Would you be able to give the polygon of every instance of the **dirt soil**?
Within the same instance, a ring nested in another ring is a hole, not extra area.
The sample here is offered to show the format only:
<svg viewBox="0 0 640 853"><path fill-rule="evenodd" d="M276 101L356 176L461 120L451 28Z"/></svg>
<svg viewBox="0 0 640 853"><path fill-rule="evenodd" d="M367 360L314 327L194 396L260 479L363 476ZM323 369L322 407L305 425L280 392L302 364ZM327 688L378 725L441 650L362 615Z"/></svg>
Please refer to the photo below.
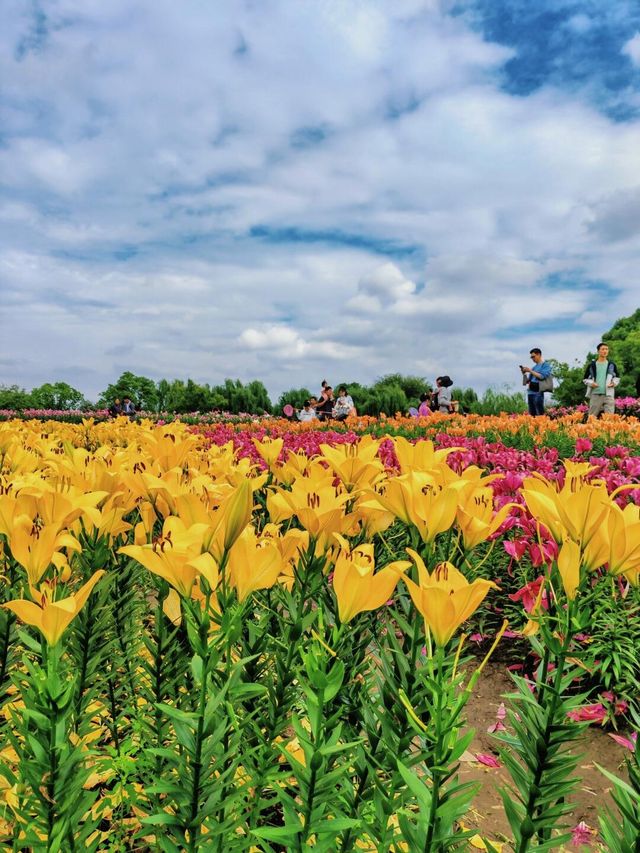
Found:
<svg viewBox="0 0 640 853"><path fill-rule="evenodd" d="M583 821L594 831L593 842L577 847L568 847L567 850L600 850L597 833L599 812L606 806L614 807L610 796L611 784L594 765L594 761L613 773L619 774L624 760L624 748L615 743L600 726L591 725L586 731L579 748L582 754L577 770L580 776L580 782L572 798L574 808L571 820L572 827ZM508 782L509 778L504 768L490 768L472 760L462 761L459 774L461 781L480 781L483 785L474 800L474 809L467 817L465 825L476 829L485 838L503 843L502 853L510 853L512 847L509 843L511 832L503 810L502 801L497 789ZM496 722L496 714L503 695L513 691L513 685L504 663L492 663L488 664L466 708L468 726L476 729L476 736L468 751L473 755L481 753L497 756L498 743L486 730Z"/></svg>

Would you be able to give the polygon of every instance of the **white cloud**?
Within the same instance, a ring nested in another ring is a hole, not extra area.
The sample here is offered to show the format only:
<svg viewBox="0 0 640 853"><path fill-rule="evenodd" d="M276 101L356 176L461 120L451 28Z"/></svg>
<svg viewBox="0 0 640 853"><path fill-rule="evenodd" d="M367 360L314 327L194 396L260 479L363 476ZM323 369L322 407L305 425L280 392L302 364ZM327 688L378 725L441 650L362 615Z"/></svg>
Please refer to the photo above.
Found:
<svg viewBox="0 0 640 853"><path fill-rule="evenodd" d="M634 65L640 67L640 32L638 32L622 46L622 53L629 57Z"/></svg>
<svg viewBox="0 0 640 853"><path fill-rule="evenodd" d="M125 368L157 378L180 376L213 383L227 376L263 379L274 394L291 385L306 385L329 372L366 381L386 372L450 373L462 385L511 382L511 367L528 355L529 331L548 354L581 355L616 318L637 308L640 121L612 122L571 93L544 87L526 98L500 90L495 73L512 52L487 41L437 0L328 0L311 4L283 0L207 5L59 0L46 8L46 34L35 42L27 8L13 0L0 35L0 70L5 92L0 168L7 187L0 199L0 284L3 300L4 380L31 386L61 376L94 397ZM584 32L590 20L577 11L569 27ZM636 63L639 33L623 49Z"/></svg>

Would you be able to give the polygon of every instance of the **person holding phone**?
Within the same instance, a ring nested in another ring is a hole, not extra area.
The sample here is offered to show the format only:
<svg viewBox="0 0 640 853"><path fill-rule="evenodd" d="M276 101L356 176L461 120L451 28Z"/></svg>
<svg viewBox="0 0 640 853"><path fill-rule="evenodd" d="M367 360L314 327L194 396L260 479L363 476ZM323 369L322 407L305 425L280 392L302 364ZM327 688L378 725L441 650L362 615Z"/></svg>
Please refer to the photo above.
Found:
<svg viewBox="0 0 640 853"><path fill-rule="evenodd" d="M540 383L544 380L550 377L552 372L551 365L543 359L541 348L532 348L530 351L530 356L533 362L532 368L520 365L523 381L523 385L527 385L527 399L529 416L540 416L544 414L544 392L540 387Z"/></svg>

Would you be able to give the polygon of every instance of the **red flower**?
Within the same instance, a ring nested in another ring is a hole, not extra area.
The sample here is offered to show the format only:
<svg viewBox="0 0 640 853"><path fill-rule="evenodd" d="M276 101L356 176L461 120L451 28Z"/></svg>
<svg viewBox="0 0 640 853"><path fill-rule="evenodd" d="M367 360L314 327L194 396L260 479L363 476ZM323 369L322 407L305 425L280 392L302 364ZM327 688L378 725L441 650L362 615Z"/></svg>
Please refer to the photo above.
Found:
<svg viewBox="0 0 640 853"><path fill-rule="evenodd" d="M577 722L600 723L604 723L607 718L607 710L602 703L593 703L595 704L586 705L573 711L568 712L567 716L571 719Z"/></svg>
<svg viewBox="0 0 640 853"><path fill-rule="evenodd" d="M539 576L538 578L530 582L516 592L507 596L513 601L521 601L526 612L529 613L534 609L542 584L544 580L543 576ZM542 608L547 609L548 603L546 592L542 592L541 603Z"/></svg>
<svg viewBox="0 0 640 853"><path fill-rule="evenodd" d="M502 766L499 760L492 755L488 754L481 753L477 753L475 757L477 761L486 766L492 768L496 769Z"/></svg>

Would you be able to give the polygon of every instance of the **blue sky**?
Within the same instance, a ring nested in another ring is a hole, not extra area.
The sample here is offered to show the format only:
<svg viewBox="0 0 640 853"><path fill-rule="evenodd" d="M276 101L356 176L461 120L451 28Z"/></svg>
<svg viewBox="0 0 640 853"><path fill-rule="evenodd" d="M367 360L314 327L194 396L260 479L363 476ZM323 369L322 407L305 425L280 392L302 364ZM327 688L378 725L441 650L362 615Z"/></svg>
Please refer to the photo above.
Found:
<svg viewBox="0 0 640 853"><path fill-rule="evenodd" d="M218 383L226 377L263 380L273 396L292 386L316 387L321 379L370 381L385 373L450 374L460 386L515 386L531 345L567 362L582 358L614 321L638 308L637 279L640 268L640 7L635 0L450 0L246 0L203 2L60 0L5 0L0 36L0 334L0 382L28 387L62 378L93 398L125 369L151 377Z"/></svg>

